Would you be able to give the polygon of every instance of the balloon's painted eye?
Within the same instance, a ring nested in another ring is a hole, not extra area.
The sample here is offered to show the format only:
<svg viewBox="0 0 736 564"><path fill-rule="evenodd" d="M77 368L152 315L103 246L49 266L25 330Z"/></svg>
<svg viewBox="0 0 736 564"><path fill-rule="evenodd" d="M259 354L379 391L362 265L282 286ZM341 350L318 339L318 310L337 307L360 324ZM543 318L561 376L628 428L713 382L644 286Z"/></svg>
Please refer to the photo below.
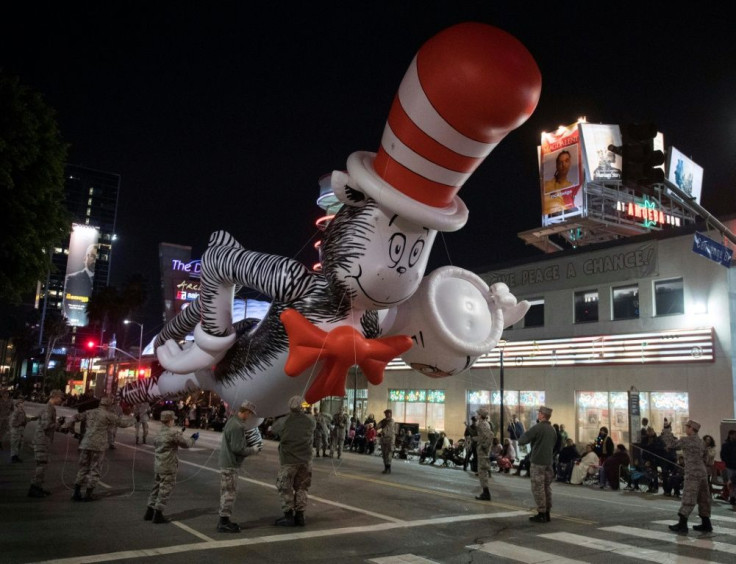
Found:
<svg viewBox="0 0 736 564"><path fill-rule="evenodd" d="M389 245L389 257L391 261L395 264L399 262L403 255L404 250L406 243L406 237L401 233L396 233L390 238Z"/></svg>

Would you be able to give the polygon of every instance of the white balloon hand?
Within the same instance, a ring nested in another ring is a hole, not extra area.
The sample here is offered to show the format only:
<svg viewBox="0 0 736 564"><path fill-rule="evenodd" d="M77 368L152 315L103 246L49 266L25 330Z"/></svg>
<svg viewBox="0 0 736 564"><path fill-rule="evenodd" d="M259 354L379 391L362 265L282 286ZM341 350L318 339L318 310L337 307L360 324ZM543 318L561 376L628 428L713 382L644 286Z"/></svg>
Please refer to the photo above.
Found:
<svg viewBox="0 0 736 564"><path fill-rule="evenodd" d="M504 327L509 327L522 319L529 309L530 305L527 301L517 302L516 298L509 290L508 286L505 283L499 282L492 285L489 292L490 296L489 301L503 312Z"/></svg>
<svg viewBox="0 0 736 564"><path fill-rule="evenodd" d="M213 366L222 359L236 340L235 332L223 337L214 336L207 333L201 328L201 324L197 324L194 331L194 342L186 345L183 349L173 340L169 340L157 348L156 353L158 360L164 368L172 372L182 374Z"/></svg>

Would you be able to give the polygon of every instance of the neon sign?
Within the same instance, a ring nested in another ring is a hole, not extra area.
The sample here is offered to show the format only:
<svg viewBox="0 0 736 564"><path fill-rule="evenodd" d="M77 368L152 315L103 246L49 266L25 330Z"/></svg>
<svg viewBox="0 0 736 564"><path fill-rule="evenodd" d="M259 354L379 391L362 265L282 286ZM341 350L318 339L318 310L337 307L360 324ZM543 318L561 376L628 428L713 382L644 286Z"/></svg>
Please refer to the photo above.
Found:
<svg viewBox="0 0 736 564"><path fill-rule="evenodd" d="M633 202L617 202L617 211L622 212L630 218L637 220L641 220L643 226L648 228L665 225L671 225L677 227L681 226L681 218L666 213L662 210L657 208L655 202L645 198L641 204Z"/></svg>
<svg viewBox="0 0 736 564"><path fill-rule="evenodd" d="M201 273L201 259L196 259L191 261L187 263L177 259L172 259L172 270L175 271L185 272L195 277L199 277Z"/></svg>

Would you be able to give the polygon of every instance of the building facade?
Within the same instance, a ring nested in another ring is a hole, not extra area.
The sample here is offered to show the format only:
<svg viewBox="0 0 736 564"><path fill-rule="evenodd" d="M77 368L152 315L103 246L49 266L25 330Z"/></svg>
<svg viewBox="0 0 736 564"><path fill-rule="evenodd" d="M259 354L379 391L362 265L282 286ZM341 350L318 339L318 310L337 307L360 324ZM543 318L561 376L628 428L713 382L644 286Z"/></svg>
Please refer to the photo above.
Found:
<svg viewBox="0 0 736 564"><path fill-rule="evenodd" d="M120 186L120 175L113 173L98 171L74 165L66 165L65 170L65 204L75 224L95 228L99 231L97 260L95 265L94 290L108 285L111 266L112 248L116 224L118 197ZM65 277L70 251L70 241L66 241L65 245L55 248L52 255L53 270L47 283L41 285L37 300L39 309L46 307L46 311L63 311Z"/></svg>
<svg viewBox="0 0 736 564"><path fill-rule="evenodd" d="M712 434L718 444L720 421L735 417L733 344L736 319L736 288L732 270L693 252L693 229L664 232L551 254L479 273L487 283L505 282L518 299L530 300L532 307L524 319L504 332L503 340L493 352L479 359L471 370L454 378L430 379L395 361L389 367L382 385L369 387L369 410L378 413L390 405L397 421L419 423L421 429L444 429L451 438L459 439L470 416L481 404L491 408L491 419L498 430L503 412L504 429L516 413L528 429L540 404L554 408L553 422L561 423L576 442L593 441L602 425L608 427L615 442L629 443L629 401L636 402L641 413L659 433L665 417L672 421L674 433L684 434L684 422L691 418L702 422L701 435ZM718 232L709 232L710 237L719 241ZM632 428L638 432L638 418Z"/></svg>

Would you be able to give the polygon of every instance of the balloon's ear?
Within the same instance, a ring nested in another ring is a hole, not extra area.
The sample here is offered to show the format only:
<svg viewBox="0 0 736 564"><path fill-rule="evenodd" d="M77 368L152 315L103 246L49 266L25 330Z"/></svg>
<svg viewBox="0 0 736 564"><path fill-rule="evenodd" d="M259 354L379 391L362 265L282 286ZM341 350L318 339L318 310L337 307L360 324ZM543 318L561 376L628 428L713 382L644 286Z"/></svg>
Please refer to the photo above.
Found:
<svg viewBox="0 0 736 564"><path fill-rule="evenodd" d="M353 207L362 207L366 204L367 196L363 192L358 189L351 186L352 180L349 175L341 171L333 171L331 179L331 184L335 195L339 201L346 205Z"/></svg>

